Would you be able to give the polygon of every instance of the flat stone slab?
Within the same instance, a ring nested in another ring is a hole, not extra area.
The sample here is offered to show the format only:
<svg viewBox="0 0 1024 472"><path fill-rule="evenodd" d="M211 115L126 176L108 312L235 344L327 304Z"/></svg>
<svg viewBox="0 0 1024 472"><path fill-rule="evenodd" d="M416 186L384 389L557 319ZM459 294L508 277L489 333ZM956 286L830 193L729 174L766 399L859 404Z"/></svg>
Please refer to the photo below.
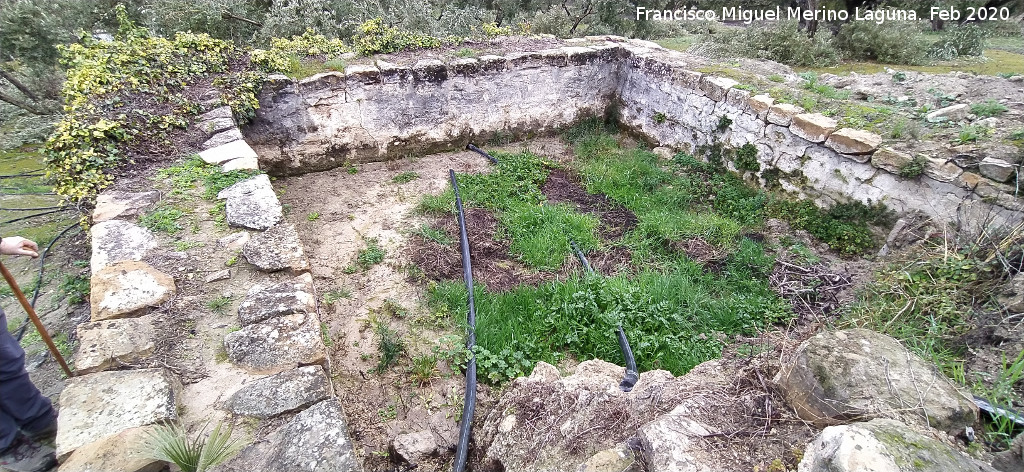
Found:
<svg viewBox="0 0 1024 472"><path fill-rule="evenodd" d="M173 278L142 262L136 261L124 261L104 268L93 275L91 279L91 320L96 321L142 315L146 313L150 307L158 306L176 293L176 288Z"/></svg>
<svg viewBox="0 0 1024 472"><path fill-rule="evenodd" d="M966 118L970 110L970 106L967 104L956 104L930 112L925 117L929 123L934 123L944 121L958 121Z"/></svg>
<svg viewBox="0 0 1024 472"><path fill-rule="evenodd" d="M322 363L326 356L320 330L320 325L316 314L304 314L300 313L274 318L248 326L225 336L224 343L229 359L234 363L248 370L258 373L274 373L302 365Z"/></svg>
<svg viewBox="0 0 1024 472"><path fill-rule="evenodd" d="M155 205L160 200L160 191L135 192L107 191L98 195L96 199L96 206L92 214L93 224L118 218L131 218L139 215Z"/></svg>
<svg viewBox="0 0 1024 472"><path fill-rule="evenodd" d="M831 133L825 142L825 146L839 153L852 155L867 154L874 152L882 142L881 136L871 132L863 130L848 128L843 128Z"/></svg>
<svg viewBox="0 0 1024 472"><path fill-rule="evenodd" d="M998 182L1004 182L1016 175L1017 170L1017 166L1001 159L990 157L985 157L979 164L979 173L988 178Z"/></svg>
<svg viewBox="0 0 1024 472"><path fill-rule="evenodd" d="M781 126L789 126L792 122L793 118L798 115L804 113L804 109L798 106L786 103L772 104L767 113L766 120L770 123Z"/></svg>
<svg viewBox="0 0 1024 472"><path fill-rule="evenodd" d="M116 435L129 429L177 419L177 395L181 388L177 379L166 369L134 370L101 372L69 379L60 397L60 406L56 441L58 458L63 458L78 448Z"/></svg>
<svg viewBox="0 0 1024 472"><path fill-rule="evenodd" d="M201 147L205 150L215 148L227 144L239 141L243 141L244 139L240 131L237 127L233 127L215 134L204 142Z"/></svg>
<svg viewBox="0 0 1024 472"><path fill-rule="evenodd" d="M221 191L218 195L218 199L226 199L226 207L227 223L232 226L258 230L265 230L274 226L282 219L283 214L281 205L267 175L262 174L237 183Z"/></svg>
<svg viewBox="0 0 1024 472"><path fill-rule="evenodd" d="M793 117L789 130L795 135L815 143L823 143L833 131L837 128L838 124L836 120L820 114L814 113L800 114Z"/></svg>
<svg viewBox="0 0 1024 472"><path fill-rule="evenodd" d="M251 288L240 305L238 311L240 323L244 326L263 321L275 317L297 313L316 313L316 302L314 291L312 275L307 272L290 280L266 286L258 285Z"/></svg>
<svg viewBox="0 0 1024 472"><path fill-rule="evenodd" d="M159 472L166 464L160 460L148 458L149 452L148 444L151 433L156 430L154 425L128 429L119 433L81 447L74 451L60 466L60 472Z"/></svg>
<svg viewBox="0 0 1024 472"><path fill-rule="evenodd" d="M257 158L257 154L248 143L243 140L238 140L215 147L207 149L199 153L200 158L205 162L209 164L220 164L234 159L250 157Z"/></svg>
<svg viewBox="0 0 1024 472"><path fill-rule="evenodd" d="M157 245L155 238L147 229L126 221L116 220L110 220L93 225L91 231L92 235L91 239L92 243L91 269L94 274L98 271L112 264L123 261L139 261L153 248Z"/></svg>
<svg viewBox="0 0 1024 472"><path fill-rule="evenodd" d="M228 161L222 165L222 172L228 172L236 170L258 170L258 159L254 157L243 157Z"/></svg>
<svg viewBox="0 0 1024 472"><path fill-rule="evenodd" d="M337 399L329 399L316 404L297 415L287 423L260 441L250 445L229 461L211 469L210 472L291 471L322 472L356 472L362 470L349 439L343 410Z"/></svg>
<svg viewBox="0 0 1024 472"><path fill-rule="evenodd" d="M257 380L241 388L227 402L227 408L235 414L260 418L269 418L288 412L298 410L330 397L330 386L323 368L318 365L297 368Z"/></svg>
<svg viewBox="0 0 1024 472"><path fill-rule="evenodd" d="M110 320L80 324L77 328L78 349L74 359L75 369L78 375L101 371L125 363L132 363L149 355L154 351L156 333L151 317Z"/></svg>
<svg viewBox="0 0 1024 472"><path fill-rule="evenodd" d="M304 253L304 249L297 232L292 224L279 224L262 233L253 235L243 247L243 254L247 261L263 271L270 272L288 269L293 273L299 273L309 270L309 263Z"/></svg>

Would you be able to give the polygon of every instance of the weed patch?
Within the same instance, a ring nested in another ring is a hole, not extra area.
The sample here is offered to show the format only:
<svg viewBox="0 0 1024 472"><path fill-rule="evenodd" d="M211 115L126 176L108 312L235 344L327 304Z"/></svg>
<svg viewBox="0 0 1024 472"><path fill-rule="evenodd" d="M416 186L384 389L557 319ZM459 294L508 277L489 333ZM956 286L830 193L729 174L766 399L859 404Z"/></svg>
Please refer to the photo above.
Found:
<svg viewBox="0 0 1024 472"><path fill-rule="evenodd" d="M185 216L185 212L177 207L169 206L165 206L152 211L140 217L139 222L140 225L154 232L161 232L171 234L175 234L182 230L182 228L177 221Z"/></svg>
<svg viewBox="0 0 1024 472"><path fill-rule="evenodd" d="M358 251L355 261L344 269L345 273L354 273L358 271L363 271L367 270L373 266L378 264L384 260L386 253L384 249L380 247L379 242L376 238L366 238L366 247Z"/></svg>

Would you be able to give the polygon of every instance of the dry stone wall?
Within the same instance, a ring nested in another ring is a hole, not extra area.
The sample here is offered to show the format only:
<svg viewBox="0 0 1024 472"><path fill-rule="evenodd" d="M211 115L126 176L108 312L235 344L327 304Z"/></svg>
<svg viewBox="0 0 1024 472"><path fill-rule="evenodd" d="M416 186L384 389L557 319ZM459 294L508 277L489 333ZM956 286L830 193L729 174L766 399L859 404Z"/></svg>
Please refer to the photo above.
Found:
<svg viewBox="0 0 1024 472"><path fill-rule="evenodd" d="M578 120L614 112L623 127L658 145L693 153L720 143L727 151L750 143L757 147L758 172L746 172L746 178L768 187L778 187L828 206L838 201L882 202L899 212L920 211L944 222L971 220L1000 223L1018 221L1023 201L1015 195L1016 188L984 176L986 168L1015 171L1014 165L1000 161L981 168L978 173L961 169L939 149L932 155L913 156L887 147L880 136L860 129L840 128L834 118L808 113L793 104L776 103L766 95L754 95L732 79L697 72L694 56L665 49L654 43L608 36L566 40L565 47L452 60L424 59L408 66L379 61L348 66L344 72L328 72L298 81L274 75L263 93L257 119L243 131L260 156L260 167L273 174L288 175L339 167L347 162L376 161L463 147L471 140L481 141L500 133L510 136L561 129ZM924 163L923 175L905 179L898 174L915 158Z"/></svg>

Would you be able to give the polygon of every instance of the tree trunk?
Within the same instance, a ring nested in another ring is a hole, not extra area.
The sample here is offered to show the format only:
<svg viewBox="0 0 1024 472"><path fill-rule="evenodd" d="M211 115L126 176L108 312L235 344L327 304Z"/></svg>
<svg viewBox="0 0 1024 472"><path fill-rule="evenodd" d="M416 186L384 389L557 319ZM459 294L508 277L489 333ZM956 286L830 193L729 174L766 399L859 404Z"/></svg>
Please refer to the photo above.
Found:
<svg viewBox="0 0 1024 472"><path fill-rule="evenodd" d="M35 94L18 80L10 74L2 69L0 69L0 77L4 78L20 91L26 96L35 101L37 101L40 99Z"/></svg>
<svg viewBox="0 0 1024 472"><path fill-rule="evenodd" d="M0 91L0 100L36 115L46 115L50 113L46 110L41 108L37 108L35 105L19 100Z"/></svg>

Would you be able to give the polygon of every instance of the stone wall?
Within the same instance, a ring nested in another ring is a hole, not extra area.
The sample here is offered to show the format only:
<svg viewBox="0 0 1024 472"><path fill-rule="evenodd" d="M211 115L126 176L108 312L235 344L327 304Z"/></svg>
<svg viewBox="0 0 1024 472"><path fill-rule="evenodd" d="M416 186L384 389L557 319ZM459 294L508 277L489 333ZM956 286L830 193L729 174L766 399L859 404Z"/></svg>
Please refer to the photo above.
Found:
<svg viewBox="0 0 1024 472"><path fill-rule="evenodd" d="M900 212L919 211L945 222L959 221L996 222L1019 221L1023 201L1015 195L1016 188L960 168L942 152L918 157L924 164L923 175L904 179L898 173L916 157L885 147L880 136L863 130L838 128L836 120L741 89L735 80L695 72L695 57L665 49L651 42L605 36L567 40L562 48L451 60L446 64L437 59L423 59L408 67L384 62L351 65L343 72L328 72L295 82L283 76L274 76L261 97L261 110L244 134L260 155L260 167L275 175L287 175L327 169L353 162L383 160L464 147L471 140L481 141L499 133L515 136L557 130L587 117L604 115L612 109L623 127L658 145L696 153L720 142L728 159L730 151L751 142L757 149L758 172L746 172L746 179L813 199L826 206L840 201L882 202Z"/></svg>

